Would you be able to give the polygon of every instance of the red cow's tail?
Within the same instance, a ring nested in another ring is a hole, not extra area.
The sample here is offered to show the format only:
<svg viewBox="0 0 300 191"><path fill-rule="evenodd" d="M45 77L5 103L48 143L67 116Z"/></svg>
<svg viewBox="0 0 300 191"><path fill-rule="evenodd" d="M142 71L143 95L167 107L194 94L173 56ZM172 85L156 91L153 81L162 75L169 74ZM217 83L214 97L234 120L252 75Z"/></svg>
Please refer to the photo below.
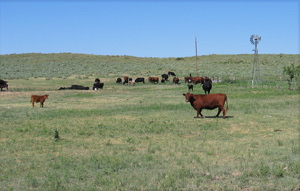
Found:
<svg viewBox="0 0 300 191"><path fill-rule="evenodd" d="M225 99L226 105L225 116L227 114L228 108L228 104L227 95L225 95Z"/></svg>

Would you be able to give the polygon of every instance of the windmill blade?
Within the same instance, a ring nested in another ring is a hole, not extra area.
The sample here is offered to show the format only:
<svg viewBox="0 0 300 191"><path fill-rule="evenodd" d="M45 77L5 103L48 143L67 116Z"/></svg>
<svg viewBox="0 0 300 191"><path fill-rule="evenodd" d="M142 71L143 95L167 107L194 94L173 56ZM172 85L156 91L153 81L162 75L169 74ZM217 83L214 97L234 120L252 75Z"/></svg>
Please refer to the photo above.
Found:
<svg viewBox="0 0 300 191"><path fill-rule="evenodd" d="M253 45L255 43L254 40L255 35L251 35L250 40L250 41Z"/></svg>

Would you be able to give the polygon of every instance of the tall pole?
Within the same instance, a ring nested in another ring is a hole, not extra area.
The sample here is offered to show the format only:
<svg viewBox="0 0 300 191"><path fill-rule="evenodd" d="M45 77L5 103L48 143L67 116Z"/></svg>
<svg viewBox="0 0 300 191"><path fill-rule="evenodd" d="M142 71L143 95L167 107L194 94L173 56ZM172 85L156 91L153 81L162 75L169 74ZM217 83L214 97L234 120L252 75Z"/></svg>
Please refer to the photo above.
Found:
<svg viewBox="0 0 300 191"><path fill-rule="evenodd" d="M195 37L195 43L196 57L196 71L197 77L199 77L198 73L198 69L197 56L197 37Z"/></svg>

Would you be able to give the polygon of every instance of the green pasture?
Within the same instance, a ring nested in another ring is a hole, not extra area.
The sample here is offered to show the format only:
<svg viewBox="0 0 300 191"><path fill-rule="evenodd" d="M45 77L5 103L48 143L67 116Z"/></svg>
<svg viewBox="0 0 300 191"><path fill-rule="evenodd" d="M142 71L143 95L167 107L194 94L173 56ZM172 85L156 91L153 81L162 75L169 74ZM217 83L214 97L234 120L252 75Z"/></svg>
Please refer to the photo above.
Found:
<svg viewBox="0 0 300 191"><path fill-rule="evenodd" d="M203 110L204 118L195 119L196 111L186 102L182 94L187 92L188 88L183 81L183 76L188 75L190 69L175 70L182 67L180 63L192 63L192 58L129 58L124 57L103 57L107 63L114 65L111 59L115 59L116 69L109 65L92 74L88 64L86 70L80 73L76 63L89 62L93 63L93 59L86 61L92 55L79 55L65 54L71 57L82 56L87 59L80 60L74 59L74 72L64 78L57 75L54 68L33 72L25 69L27 64L21 58L29 55L1 55L1 79L7 80L10 89L0 93L0 190L137 190L281 190L300 190L300 162L299 91L289 91L285 75L280 79L282 68L273 66L272 72L264 83L251 88L250 78L246 74L235 72L236 80L232 80L232 75L224 76L224 82L213 84L212 93L225 93L228 97L229 108L226 119L215 118L217 110ZM175 85L170 82L163 84L138 84L134 86L125 86L115 83L116 77L125 75L146 77L153 74L157 76L170 70L176 72L179 76L181 84ZM231 62L221 64L217 60L213 66L215 70L206 69L209 74L225 71L240 60L243 67L250 66L251 60L247 61L246 57L253 58L249 55L235 56L210 55L227 61L231 57ZM59 87L65 87L76 84L92 87L95 77L99 77L104 84L104 89L96 91L58 90ZM31 94L42 95L46 93L50 95L43 108L31 106L30 99ZM295 57L287 55L274 55L264 59L286 59L282 65L289 65ZM144 59L148 61L133 71L121 66L137 63ZM193 94L204 93L200 85L195 85ZM50 54L40 58L35 54L37 63L44 59L49 60ZM61 55L53 55L53 64ZM54 138L56 128L59 133L59 139ZM157 63L161 64L162 72L155 67ZM8 64L10 61L13 66L20 66L19 71ZM111 72L103 74L106 69ZM65 75L64 70L60 75Z"/></svg>

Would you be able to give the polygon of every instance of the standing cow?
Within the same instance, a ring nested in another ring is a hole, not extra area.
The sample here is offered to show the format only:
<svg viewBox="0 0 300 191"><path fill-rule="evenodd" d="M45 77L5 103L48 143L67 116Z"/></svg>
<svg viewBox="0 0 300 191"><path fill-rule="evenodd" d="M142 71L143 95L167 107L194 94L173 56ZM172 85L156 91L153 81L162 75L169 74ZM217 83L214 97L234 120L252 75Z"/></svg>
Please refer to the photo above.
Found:
<svg viewBox="0 0 300 191"><path fill-rule="evenodd" d="M7 81L3 81L5 80L0 79L0 86L1 92L3 88L6 88L8 92L8 86Z"/></svg>
<svg viewBox="0 0 300 191"><path fill-rule="evenodd" d="M161 76L163 80L164 79L166 81L168 81L168 77L170 77L166 74L162 74Z"/></svg>
<svg viewBox="0 0 300 191"><path fill-rule="evenodd" d="M145 83L145 79L142 77L138 77L140 78L136 78L135 81L137 83L141 82Z"/></svg>
<svg viewBox="0 0 300 191"><path fill-rule="evenodd" d="M151 83L159 83L159 78L157 77L148 77L148 82Z"/></svg>
<svg viewBox="0 0 300 191"><path fill-rule="evenodd" d="M44 107L44 103L47 98L48 100L48 96L50 96L46 94L42 96L36 95L32 95L31 97L31 101L33 108L34 106L34 102L38 103L39 101L40 103L40 107Z"/></svg>
<svg viewBox="0 0 300 191"><path fill-rule="evenodd" d="M216 94L206 94L208 95L194 94L187 93L182 95L185 96L186 102L190 102L191 106L197 111L197 118L199 118L199 113L201 116L201 117L205 118L205 116L201 114L202 109L208 109L212 110L213 109L218 108L218 112L216 116L217 118L222 110L223 114L223 119L225 119L225 116L228 110L228 103L226 94L220 94L222 93ZM225 111L225 108L224 110L225 103L225 101L227 106Z"/></svg>
<svg viewBox="0 0 300 191"><path fill-rule="evenodd" d="M179 78L178 77L174 77L173 80L174 83L178 85L179 83Z"/></svg>
<svg viewBox="0 0 300 191"><path fill-rule="evenodd" d="M205 81L202 86L202 87L205 92L206 95L207 91L209 95L210 93L211 88L212 90L212 82L210 81Z"/></svg>

